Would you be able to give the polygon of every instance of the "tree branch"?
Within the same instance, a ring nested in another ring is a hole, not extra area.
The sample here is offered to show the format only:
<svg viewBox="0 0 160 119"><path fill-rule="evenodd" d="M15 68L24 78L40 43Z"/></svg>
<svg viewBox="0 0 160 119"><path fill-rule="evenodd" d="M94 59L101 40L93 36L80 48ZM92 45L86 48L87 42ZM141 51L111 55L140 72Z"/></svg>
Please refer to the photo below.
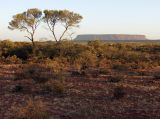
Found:
<svg viewBox="0 0 160 119"><path fill-rule="evenodd" d="M56 42L58 42L58 40L57 39L54 31L55 27L55 22L52 26L52 29L49 23L49 21L47 21L47 24L54 37Z"/></svg>
<svg viewBox="0 0 160 119"><path fill-rule="evenodd" d="M62 38L68 29L68 25L62 34L59 40L60 42Z"/></svg>
<svg viewBox="0 0 160 119"><path fill-rule="evenodd" d="M26 36L23 37L25 37L32 41L32 39L30 37Z"/></svg>

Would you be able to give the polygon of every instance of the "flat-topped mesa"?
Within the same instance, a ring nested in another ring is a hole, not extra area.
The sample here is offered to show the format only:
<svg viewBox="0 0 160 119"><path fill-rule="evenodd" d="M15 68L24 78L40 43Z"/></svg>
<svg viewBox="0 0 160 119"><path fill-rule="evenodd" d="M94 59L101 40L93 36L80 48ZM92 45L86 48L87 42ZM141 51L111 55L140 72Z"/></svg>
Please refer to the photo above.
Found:
<svg viewBox="0 0 160 119"><path fill-rule="evenodd" d="M145 35L132 35L118 34L103 34L105 35L101 34L103 35L99 34L85 34L87 35L83 34L85 35L79 35L74 39L77 40L88 40L86 41L95 40L148 40Z"/></svg>

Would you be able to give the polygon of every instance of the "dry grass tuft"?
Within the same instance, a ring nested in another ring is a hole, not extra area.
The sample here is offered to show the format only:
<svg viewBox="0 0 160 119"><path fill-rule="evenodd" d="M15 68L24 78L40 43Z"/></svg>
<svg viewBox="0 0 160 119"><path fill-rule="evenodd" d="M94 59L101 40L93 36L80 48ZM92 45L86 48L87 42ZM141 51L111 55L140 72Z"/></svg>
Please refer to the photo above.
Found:
<svg viewBox="0 0 160 119"><path fill-rule="evenodd" d="M25 106L22 106L17 109L16 116L15 118L18 119L47 119L46 108L44 104L40 101L36 101L32 99L29 99L26 104Z"/></svg>

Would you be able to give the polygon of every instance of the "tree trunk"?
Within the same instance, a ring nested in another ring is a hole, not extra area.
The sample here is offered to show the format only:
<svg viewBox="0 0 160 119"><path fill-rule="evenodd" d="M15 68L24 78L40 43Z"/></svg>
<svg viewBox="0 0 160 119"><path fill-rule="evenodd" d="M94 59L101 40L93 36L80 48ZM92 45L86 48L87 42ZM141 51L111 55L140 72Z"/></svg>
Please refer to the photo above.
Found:
<svg viewBox="0 0 160 119"><path fill-rule="evenodd" d="M68 26L62 34L59 40L60 41L61 41L64 35L68 29Z"/></svg>
<svg viewBox="0 0 160 119"><path fill-rule="evenodd" d="M37 54L36 53L36 47L33 36L32 36L31 40L32 44L32 47L33 55Z"/></svg>

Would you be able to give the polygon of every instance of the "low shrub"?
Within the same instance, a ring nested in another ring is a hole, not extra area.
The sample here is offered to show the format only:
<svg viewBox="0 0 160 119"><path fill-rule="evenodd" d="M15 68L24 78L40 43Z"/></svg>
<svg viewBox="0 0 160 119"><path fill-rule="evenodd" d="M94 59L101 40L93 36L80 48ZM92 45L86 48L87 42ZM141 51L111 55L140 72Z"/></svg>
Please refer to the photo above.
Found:
<svg viewBox="0 0 160 119"><path fill-rule="evenodd" d="M15 115L15 119L48 119L47 117L46 108L44 104L40 101L36 101L32 99L29 99L26 104L25 106L22 106L18 108Z"/></svg>
<svg viewBox="0 0 160 119"><path fill-rule="evenodd" d="M122 75L116 74L112 76L110 76L108 81L112 83L117 83L125 79L126 78Z"/></svg>
<svg viewBox="0 0 160 119"><path fill-rule="evenodd" d="M20 70L22 71L15 73L14 81L26 79L26 77L27 73L26 75L24 71L23 70L23 69Z"/></svg>
<svg viewBox="0 0 160 119"><path fill-rule="evenodd" d="M112 62L113 61L106 58L101 58L103 59L98 59L97 66L97 68L102 68L103 70L104 66L106 68L110 68L112 66L110 66Z"/></svg>
<svg viewBox="0 0 160 119"><path fill-rule="evenodd" d="M99 74L106 75L110 73L108 69L102 68L99 70Z"/></svg>
<svg viewBox="0 0 160 119"><path fill-rule="evenodd" d="M97 112L96 108L92 105L93 106L89 105L90 106L86 105L80 105L77 109L66 113L63 115L61 116L63 117L69 119L67 118L72 119L76 119L74 118L83 119L88 119L88 117L90 117L89 119L91 119L91 116L93 118L96 116Z"/></svg>
<svg viewBox="0 0 160 119"><path fill-rule="evenodd" d="M66 59L62 58L56 58L54 59L46 59L44 63L45 63L46 67L50 68L51 69L53 73L58 73L64 70L65 70L66 66L64 66L68 64L67 63Z"/></svg>
<svg viewBox="0 0 160 119"><path fill-rule="evenodd" d="M116 64L112 64L112 68L113 70L122 71L126 71L130 68L128 66L120 63L114 63Z"/></svg>
<svg viewBox="0 0 160 119"><path fill-rule="evenodd" d="M151 62L143 62L141 61L137 63L138 68L141 69L147 69L152 67L153 66L149 63Z"/></svg>
<svg viewBox="0 0 160 119"><path fill-rule="evenodd" d="M66 72L57 72L59 73L54 73L54 74L53 78L62 82L64 81L67 75L67 74L64 73Z"/></svg>
<svg viewBox="0 0 160 119"><path fill-rule="evenodd" d="M9 64L21 64L22 62L22 60L16 57L18 56L15 55L13 56L11 56L7 57L5 62Z"/></svg>
<svg viewBox="0 0 160 119"><path fill-rule="evenodd" d="M59 80L54 80L50 79L49 81L45 83L43 87L46 91L51 92L54 94L58 94L59 95L64 94L65 90L65 88L63 82L57 81Z"/></svg>
<svg viewBox="0 0 160 119"><path fill-rule="evenodd" d="M10 91L14 93L15 92L19 92L23 91L23 86L19 85L16 85L12 86L10 90L12 90Z"/></svg>
<svg viewBox="0 0 160 119"><path fill-rule="evenodd" d="M74 76L81 76L81 74L82 76L81 71L77 70L75 70L71 72L71 75Z"/></svg>
<svg viewBox="0 0 160 119"><path fill-rule="evenodd" d="M93 53L89 51L85 51L84 53L83 51L75 61L75 63L77 63L81 65L81 70L84 70L90 67L93 67L97 65L97 58L96 54Z"/></svg>
<svg viewBox="0 0 160 119"><path fill-rule="evenodd" d="M22 60L27 60L30 56L32 53L32 47L29 45L25 45L23 46L18 46L12 50L11 50L6 54L9 56L14 56L14 55L21 59Z"/></svg>
<svg viewBox="0 0 160 119"><path fill-rule="evenodd" d="M155 72L153 78L154 76L154 80L160 80L160 73L159 72Z"/></svg>
<svg viewBox="0 0 160 119"><path fill-rule="evenodd" d="M113 97L114 99L118 99L123 98L126 93L123 87L116 87L113 92Z"/></svg>
<svg viewBox="0 0 160 119"><path fill-rule="evenodd" d="M31 64L33 65L28 65L28 66L25 70L24 72L28 78L32 78L35 83L44 83L48 81L49 79L53 77L53 73L50 68L46 67L45 65L37 64Z"/></svg>

